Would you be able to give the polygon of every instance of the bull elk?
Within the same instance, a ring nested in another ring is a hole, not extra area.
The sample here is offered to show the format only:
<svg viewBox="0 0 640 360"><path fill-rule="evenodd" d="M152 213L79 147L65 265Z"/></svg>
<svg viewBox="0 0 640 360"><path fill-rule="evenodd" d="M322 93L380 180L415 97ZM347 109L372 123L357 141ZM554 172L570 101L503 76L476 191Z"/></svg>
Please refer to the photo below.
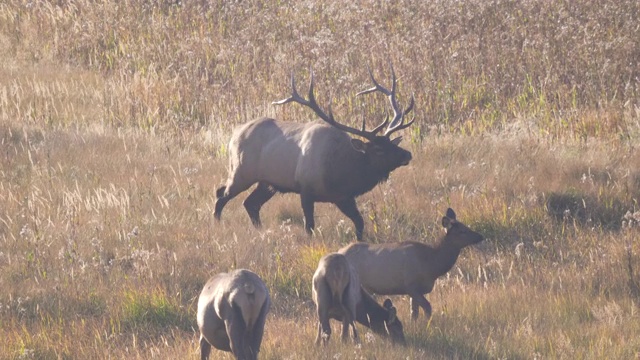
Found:
<svg viewBox="0 0 640 360"><path fill-rule="evenodd" d="M310 108L323 122L300 123L279 121L271 118L256 119L235 129L229 142L229 175L225 185L217 189L214 216L218 221L226 203L242 192L257 183L256 187L245 200L243 204L254 226L259 227L261 223L259 212L262 206L278 192L300 194L305 230L311 234L314 228L314 202L327 202L335 204L341 212L353 222L357 239L362 241L364 222L356 204L355 198L369 191L379 183L387 179L392 171L409 163L412 157L410 152L399 147L401 136L391 139L392 134L413 124L414 119L405 123L405 117L414 107L414 98L405 110L401 109L396 98L396 77L391 65L392 85L390 90L380 85L369 68L369 74L374 86L357 94L356 96L379 91L389 98L394 115L390 123L388 118L372 130L365 130L365 123L360 129L341 124L336 121L330 107L328 113L324 112L315 100L313 74L310 80L308 101L297 93L294 75L291 79L292 95L288 98L272 103L278 105L295 102ZM366 141L351 137L347 134L363 137ZM378 134L386 127L384 134Z"/></svg>
<svg viewBox="0 0 640 360"><path fill-rule="evenodd" d="M383 295L409 295L411 300L411 315L413 320L418 319L419 307L422 307L427 317L431 316L432 308L425 295L431 292L434 286L436 279L445 274L453 267L462 249L483 240L483 236L456 220L456 213L450 207L442 219L442 226L447 230L446 234L437 245L433 246L422 243L410 241L395 243L376 244L356 243L347 246L337 251L345 255L358 274L362 286L367 290L373 293Z"/></svg>
<svg viewBox="0 0 640 360"><path fill-rule="evenodd" d="M361 286L356 273L343 254L333 253L322 257L313 278L312 286L313 298L316 305L318 318L318 331L316 339L316 345L322 341L325 345L330 337L331 331L329 319L334 319L342 322L342 341L347 339L349 326L353 329L354 340L357 341L357 331L353 320L369 328L375 333L384 337L390 337L393 343L405 343L403 325L397 317L397 312L390 299L386 299L381 307Z"/></svg>
<svg viewBox="0 0 640 360"><path fill-rule="evenodd" d="M270 307L270 297L266 285L255 273L244 269L240 269L227 273L221 273L212 277L205 285L199 297L198 304L197 321L201 335L200 340L201 360L208 359L212 347L224 351L232 352L236 359L256 359L262 340L266 317Z"/></svg>

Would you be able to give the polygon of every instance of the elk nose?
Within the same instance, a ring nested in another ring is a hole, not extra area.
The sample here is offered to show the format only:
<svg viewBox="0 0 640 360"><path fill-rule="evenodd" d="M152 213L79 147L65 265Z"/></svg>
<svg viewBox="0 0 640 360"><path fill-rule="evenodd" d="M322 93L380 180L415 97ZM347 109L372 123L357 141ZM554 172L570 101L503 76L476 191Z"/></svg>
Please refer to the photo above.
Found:
<svg viewBox="0 0 640 360"><path fill-rule="evenodd" d="M409 163L412 158L412 156L410 152L406 152L406 153L402 161L402 165L408 165Z"/></svg>

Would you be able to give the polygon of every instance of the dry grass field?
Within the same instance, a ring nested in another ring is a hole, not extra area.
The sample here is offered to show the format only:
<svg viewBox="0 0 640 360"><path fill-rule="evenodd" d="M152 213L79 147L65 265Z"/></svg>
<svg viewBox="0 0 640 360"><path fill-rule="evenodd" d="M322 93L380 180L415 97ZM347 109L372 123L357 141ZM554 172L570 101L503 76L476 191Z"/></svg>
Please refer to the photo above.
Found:
<svg viewBox="0 0 640 360"><path fill-rule="evenodd" d="M521 1L218 1L6 0L0 6L0 359L196 359L199 353L195 315L198 294L210 275L235 268L248 267L265 279L273 300L260 357L267 359L640 359L640 4L637 0ZM408 345L395 347L361 328L362 345L342 344L334 337L326 349L313 346L316 327L310 280L320 257L355 240L352 224L331 205L316 205L316 233L311 238L304 233L298 196L277 194L262 210L264 228L254 229L242 205L245 194L228 203L220 223L213 219L215 191L227 174L227 142L233 127L262 115L303 122L315 119L309 110L296 104L274 107L269 103L289 95L289 77L293 70L303 89L313 68L319 104L331 104L338 120L356 126L364 116L373 127L390 108L383 96L353 96L370 85L367 65L387 84L391 60L399 77L399 99L404 105L414 93L416 124L403 132L403 146L414 154L410 165L394 171L389 180L357 199L365 220L365 242L386 242L410 240L433 243L443 234L439 218L452 206L461 221L485 236L485 242L464 250L456 265L428 297L435 309L432 318L410 322L408 297L393 297L404 325ZM230 355L214 351L215 358L232 359Z"/></svg>

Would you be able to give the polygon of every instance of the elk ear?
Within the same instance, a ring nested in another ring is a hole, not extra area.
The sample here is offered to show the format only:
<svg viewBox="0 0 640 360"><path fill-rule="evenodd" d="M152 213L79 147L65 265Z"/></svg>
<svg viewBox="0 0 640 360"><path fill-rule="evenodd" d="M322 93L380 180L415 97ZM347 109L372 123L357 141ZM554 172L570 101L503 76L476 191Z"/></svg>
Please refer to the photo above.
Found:
<svg viewBox="0 0 640 360"><path fill-rule="evenodd" d="M397 321L397 310L395 307L391 307L389 310L389 317L387 322L389 323L393 323L393 322Z"/></svg>
<svg viewBox="0 0 640 360"><path fill-rule="evenodd" d="M399 136L397 137L392 140L391 139L391 143L397 146L398 146L402 139L402 136Z"/></svg>
<svg viewBox="0 0 640 360"><path fill-rule="evenodd" d="M383 307L388 310L389 314L387 321L387 323L392 323L397 320L397 309L393 306L392 302L388 297L383 303Z"/></svg>
<svg viewBox="0 0 640 360"><path fill-rule="evenodd" d="M455 221L455 220L449 218L449 217L446 216L442 218L442 226L448 230L449 230Z"/></svg>
<svg viewBox="0 0 640 360"><path fill-rule="evenodd" d="M388 310L392 308L393 306L392 302L388 297L383 303L383 307Z"/></svg>
<svg viewBox="0 0 640 360"><path fill-rule="evenodd" d="M366 150L366 143L358 139L354 138L352 138L351 141L351 143L354 149L357 151L364 153Z"/></svg>
<svg viewBox="0 0 640 360"><path fill-rule="evenodd" d="M453 220L456 220L456 215L453 209L449 208L448 207L446 214L447 217Z"/></svg>

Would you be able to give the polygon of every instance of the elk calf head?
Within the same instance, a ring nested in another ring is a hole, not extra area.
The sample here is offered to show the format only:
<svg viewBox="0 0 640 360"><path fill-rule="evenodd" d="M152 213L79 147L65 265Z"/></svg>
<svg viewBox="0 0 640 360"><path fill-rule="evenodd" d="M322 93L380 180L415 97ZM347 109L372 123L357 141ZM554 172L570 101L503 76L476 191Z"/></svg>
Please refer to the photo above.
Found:
<svg viewBox="0 0 640 360"><path fill-rule="evenodd" d="M397 311L395 307L390 299L385 299L382 306L388 311L388 317L384 320L385 324L386 330L393 342L403 344L407 341L405 341L403 326L401 322L397 316Z"/></svg>
<svg viewBox="0 0 640 360"><path fill-rule="evenodd" d="M457 221L455 212L450 207L442 219L442 226L448 231L441 243L450 245L458 249L462 249L468 246L481 242L483 239L482 235L472 230L462 223Z"/></svg>

